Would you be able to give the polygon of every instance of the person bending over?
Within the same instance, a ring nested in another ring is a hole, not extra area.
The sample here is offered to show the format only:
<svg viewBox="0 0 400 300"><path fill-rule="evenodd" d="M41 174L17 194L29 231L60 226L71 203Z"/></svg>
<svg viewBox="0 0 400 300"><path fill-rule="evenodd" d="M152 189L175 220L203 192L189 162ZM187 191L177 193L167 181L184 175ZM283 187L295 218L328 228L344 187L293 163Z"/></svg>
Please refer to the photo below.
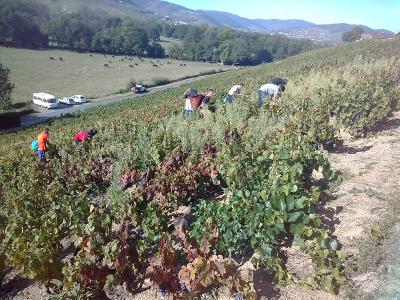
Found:
<svg viewBox="0 0 400 300"><path fill-rule="evenodd" d="M271 102L275 101L284 93L285 89L285 85L278 85L270 83L266 83L268 84L263 85L259 88L258 95L258 107L261 107L265 98L268 98L270 103Z"/></svg>

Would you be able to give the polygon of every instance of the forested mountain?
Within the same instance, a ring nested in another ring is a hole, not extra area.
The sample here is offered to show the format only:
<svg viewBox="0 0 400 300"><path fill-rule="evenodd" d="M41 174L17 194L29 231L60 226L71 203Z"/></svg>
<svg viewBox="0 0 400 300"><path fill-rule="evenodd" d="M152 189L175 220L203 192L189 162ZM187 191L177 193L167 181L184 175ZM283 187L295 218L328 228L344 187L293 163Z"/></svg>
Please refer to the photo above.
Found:
<svg viewBox="0 0 400 300"><path fill-rule="evenodd" d="M168 20L157 19L154 14L146 17L150 13L142 11L138 8L132 11L132 16L119 14L119 9L128 3L119 4L111 0L100 0L96 6L94 0L64 2L57 0L0 0L0 42L7 46L26 47L35 49L52 47L77 51L89 51L120 55L134 55L156 57L163 57L166 53L170 58L219 62L225 64L253 65L285 58L289 56L313 49L317 46L309 39L291 39L281 35L272 35L239 31L224 27L212 27L205 24L190 25L172 22ZM159 43L161 36L173 38L181 41L166 51ZM131 10L134 4L130 4ZM129 12L128 8L125 13Z"/></svg>
<svg viewBox="0 0 400 300"><path fill-rule="evenodd" d="M347 24L319 25L300 20L251 20L228 13L211 11L194 11L181 6L158 0L143 1L135 0L72 0L68 1L56 0L0 0L0 42L7 45L32 48L42 48L53 47L78 51L89 51L121 55L134 55L160 57L167 55L172 58L194 60L212 61L228 64L253 65L285 58L321 46L308 39L310 32L320 40L326 40L329 35L340 39L343 31L351 30L352 26ZM159 42L161 36L174 38L182 41L165 51ZM363 27L364 31L368 32L369 27ZM274 34L265 34L266 30ZM185 24L188 19L191 24Z"/></svg>
<svg viewBox="0 0 400 300"><path fill-rule="evenodd" d="M140 10L150 12L161 17L167 17L172 20L178 22L183 22L189 24L194 24L205 23L211 26L223 26L242 31L266 33L280 33L291 37L304 38L309 38L313 40L324 41L340 41L341 35L345 32L350 30L356 26L363 28L365 32L378 32L393 33L389 31L382 29L375 30L369 27L362 25L355 25L343 23L339 24L334 24L320 25L302 20L285 20L271 19L267 20L257 19L250 19L229 13L216 11L198 10L191 10L179 5L159 0L125 0L121 3L131 4Z"/></svg>
<svg viewBox="0 0 400 300"><path fill-rule="evenodd" d="M387 30L381 29L376 30L363 25L354 25L345 23L320 25L302 20L285 20L271 19L267 20L257 19L249 19L233 14L225 12L202 10L192 10L185 7L164 1L158 0L70 0L66 1L62 0L36 0L51 6L54 11L73 11L79 9L80 5L91 6L106 11L110 14L121 17L125 16L147 18L151 18L169 20L176 23L195 24L207 24L213 27L227 27L237 30L249 32L270 33L280 33L289 37L304 38L308 38L318 41L340 41L343 33L350 30L356 26L363 28L365 32L378 32L393 33Z"/></svg>

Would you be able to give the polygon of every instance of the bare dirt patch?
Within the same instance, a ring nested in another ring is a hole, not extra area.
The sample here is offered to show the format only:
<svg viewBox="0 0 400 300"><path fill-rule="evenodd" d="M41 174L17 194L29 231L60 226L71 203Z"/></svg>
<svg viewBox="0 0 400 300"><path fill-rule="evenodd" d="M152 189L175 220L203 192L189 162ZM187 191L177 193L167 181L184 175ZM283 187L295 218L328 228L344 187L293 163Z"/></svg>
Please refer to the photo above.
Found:
<svg viewBox="0 0 400 300"><path fill-rule="evenodd" d="M338 296L329 295L321 291L306 290L294 285L288 286L280 291L280 299L374 299L379 298L400 299L400 259L398 254L400 247L400 226L398 214L398 193L400 173L400 113L395 113L392 117L372 129L367 138L345 141L344 145L328 154L333 169L341 173L343 180L340 184L328 192L319 209L323 219L334 235L349 258L346 274L348 278L348 283L342 287ZM287 251L288 258L287 268L301 275L309 269L309 258L302 256L293 247Z"/></svg>
<svg viewBox="0 0 400 300"><path fill-rule="evenodd" d="M352 263L348 268L348 285L341 290L340 296L344 298L359 297L365 299L389 296L393 292L388 285L390 281L396 281L396 276L390 274L390 270L394 271L399 265L398 251L399 239L399 234L396 235L399 219L396 213L398 206L398 194L400 170L400 113L395 113L392 117L372 130L368 138L346 142L344 151L340 153L330 153L329 158L334 169L343 172L347 177L332 194L332 199L325 204L325 209L338 211L335 217L338 221L334 228L334 233L345 251L349 256L353 256Z"/></svg>

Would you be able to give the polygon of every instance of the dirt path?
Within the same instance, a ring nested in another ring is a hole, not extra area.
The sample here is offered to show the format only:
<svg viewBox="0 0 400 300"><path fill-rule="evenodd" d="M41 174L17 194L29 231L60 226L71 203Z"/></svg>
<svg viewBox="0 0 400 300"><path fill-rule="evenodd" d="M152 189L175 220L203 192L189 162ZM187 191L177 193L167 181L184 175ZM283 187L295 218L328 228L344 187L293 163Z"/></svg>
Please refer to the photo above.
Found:
<svg viewBox="0 0 400 300"><path fill-rule="evenodd" d="M349 255L349 259L346 273L348 277L348 283L341 288L338 296L332 296L320 291L311 291L302 289L295 286L289 286L280 292L279 299L378 299L400 299L400 205L398 196L400 172L400 113L396 113L392 117L375 128L368 134L371 137L344 142L344 146L334 152L328 154L333 169L342 173L343 181L331 190L320 208L325 222L331 229L345 252ZM289 252L289 262L293 259L302 270L307 269L307 260L293 258Z"/></svg>
<svg viewBox="0 0 400 300"><path fill-rule="evenodd" d="M334 169L344 172L345 179L334 192L331 199L325 205L326 211L332 211L336 213L332 220L335 225L334 232L346 253L355 257L349 276L348 289L341 292L341 296L349 299L351 293L353 297L367 299L385 298L400 299L400 236L399 199L400 157L400 113L396 112L394 116L374 128L371 132L371 137L346 143L339 153L330 153L329 157Z"/></svg>

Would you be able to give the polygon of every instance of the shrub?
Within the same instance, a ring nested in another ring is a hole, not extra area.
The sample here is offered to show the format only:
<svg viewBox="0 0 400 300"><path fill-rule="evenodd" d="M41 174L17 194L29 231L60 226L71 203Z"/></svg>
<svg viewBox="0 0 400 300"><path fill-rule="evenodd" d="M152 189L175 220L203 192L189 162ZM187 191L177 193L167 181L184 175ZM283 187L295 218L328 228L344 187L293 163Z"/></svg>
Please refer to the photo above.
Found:
<svg viewBox="0 0 400 300"><path fill-rule="evenodd" d="M156 86L163 85L167 84L171 82L168 78L164 78L160 77L161 78L154 78L151 83L152 86Z"/></svg>
<svg viewBox="0 0 400 300"><path fill-rule="evenodd" d="M1 63L0 65L0 110L6 110L10 109L11 105L11 93L14 87L14 86L9 80L9 69L5 68Z"/></svg>
<svg viewBox="0 0 400 300"><path fill-rule="evenodd" d="M6 112L4 113L0 113L0 129L4 129L18 127L21 125L21 120L20 113L16 112Z"/></svg>

